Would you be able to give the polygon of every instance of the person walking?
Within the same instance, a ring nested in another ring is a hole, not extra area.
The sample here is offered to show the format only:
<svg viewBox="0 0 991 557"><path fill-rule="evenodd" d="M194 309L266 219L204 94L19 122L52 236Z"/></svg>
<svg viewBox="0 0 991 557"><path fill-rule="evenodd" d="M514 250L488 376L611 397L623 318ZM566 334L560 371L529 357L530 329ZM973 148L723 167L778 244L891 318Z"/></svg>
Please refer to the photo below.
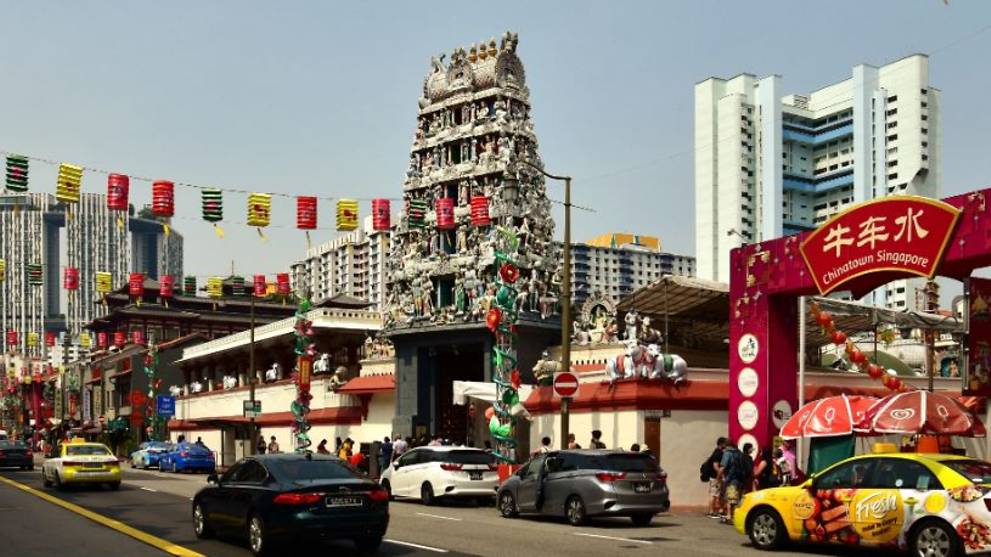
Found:
<svg viewBox="0 0 991 557"><path fill-rule="evenodd" d="M406 452L409 448L409 442L404 439L401 435L396 435L395 440L393 444L393 458L397 458Z"/></svg>
<svg viewBox="0 0 991 557"><path fill-rule="evenodd" d="M551 451L551 441L550 437L544 436L541 441L541 446L532 453L532 456L548 453Z"/></svg>
<svg viewBox="0 0 991 557"><path fill-rule="evenodd" d="M746 477L741 486L741 494L749 492L753 489L754 477L754 458L753 460L754 447L752 443L745 443L743 447L743 467Z"/></svg>
<svg viewBox="0 0 991 557"><path fill-rule="evenodd" d="M280 448L275 436L271 436L269 445L268 446L268 454L276 454L281 452Z"/></svg>
<svg viewBox="0 0 991 557"><path fill-rule="evenodd" d="M595 449L605 449L606 445L601 441L602 432L599 430L592 430L592 438L590 444L590 448Z"/></svg>
<svg viewBox="0 0 991 557"><path fill-rule="evenodd" d="M379 459L379 467L380 471L388 467L391 462L394 449L394 446L389 436L386 436L380 448Z"/></svg>
<svg viewBox="0 0 991 557"><path fill-rule="evenodd" d="M716 442L716 446L713 451L703 464L701 468L701 480L708 482L709 502L707 515L711 518L720 518L722 507L721 501L722 497L722 483L720 477L722 459L724 450L728 441L725 437L719 437Z"/></svg>
<svg viewBox="0 0 991 557"><path fill-rule="evenodd" d="M782 482L780 465L778 465L773 456L773 452L770 447L766 447L761 451L761 455L755 465L753 476L754 476L754 485L756 490L766 489L780 486Z"/></svg>
<svg viewBox="0 0 991 557"><path fill-rule="evenodd" d="M723 484L723 490L725 506L725 514L723 518L723 523L732 523L734 509L739 505L742 494L742 488L750 472L746 467L744 455L734 444L727 444L723 452L722 459L720 464L721 468L718 475Z"/></svg>
<svg viewBox="0 0 991 557"><path fill-rule="evenodd" d="M351 455L353 441L349 438L346 438L342 444L338 452L338 457L339 459L347 461Z"/></svg>
<svg viewBox="0 0 991 557"><path fill-rule="evenodd" d="M318 454L329 455L330 453L326 446L327 444L327 439L322 439L317 448L317 452Z"/></svg>
<svg viewBox="0 0 991 557"><path fill-rule="evenodd" d="M581 447L576 441L576 437L574 433L569 433L568 437L568 441L567 448L573 450L577 449L581 449Z"/></svg>
<svg viewBox="0 0 991 557"><path fill-rule="evenodd" d="M343 443L343 441L341 437L337 437L335 443L335 447L334 454L338 454Z"/></svg>
<svg viewBox="0 0 991 557"><path fill-rule="evenodd" d="M261 455L265 454L267 449L267 445L265 441L264 436L259 434L256 445L256 453Z"/></svg>

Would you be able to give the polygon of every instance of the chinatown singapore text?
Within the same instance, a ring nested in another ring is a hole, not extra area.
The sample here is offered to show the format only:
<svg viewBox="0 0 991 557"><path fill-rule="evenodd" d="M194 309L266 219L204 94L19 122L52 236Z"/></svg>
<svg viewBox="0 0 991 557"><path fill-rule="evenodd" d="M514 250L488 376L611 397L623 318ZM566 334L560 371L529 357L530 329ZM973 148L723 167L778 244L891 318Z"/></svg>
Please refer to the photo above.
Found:
<svg viewBox="0 0 991 557"><path fill-rule="evenodd" d="M879 266L892 266L901 269L912 269L924 275L932 263L931 257L900 250L899 245L904 246L925 238L929 235L929 230L923 226L925 209L909 207L904 215L895 218L893 223L888 223L888 216L868 216L858 226L856 231L842 223L837 223L828 229L821 251L840 260L851 246L870 249L870 253L856 255L851 258L846 259L821 275L821 284L828 286L836 280L848 277L860 268L875 268Z"/></svg>

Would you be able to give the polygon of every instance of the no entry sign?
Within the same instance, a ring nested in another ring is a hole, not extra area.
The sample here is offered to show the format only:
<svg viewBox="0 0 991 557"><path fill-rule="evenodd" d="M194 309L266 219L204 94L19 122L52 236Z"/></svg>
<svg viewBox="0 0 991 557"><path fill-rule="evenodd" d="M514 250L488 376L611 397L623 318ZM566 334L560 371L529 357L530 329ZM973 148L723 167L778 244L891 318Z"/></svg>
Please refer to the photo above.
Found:
<svg viewBox="0 0 991 557"><path fill-rule="evenodd" d="M577 394L579 386L579 380L577 375L571 372L561 372L555 374L553 382L553 389L556 396L563 398L572 398Z"/></svg>

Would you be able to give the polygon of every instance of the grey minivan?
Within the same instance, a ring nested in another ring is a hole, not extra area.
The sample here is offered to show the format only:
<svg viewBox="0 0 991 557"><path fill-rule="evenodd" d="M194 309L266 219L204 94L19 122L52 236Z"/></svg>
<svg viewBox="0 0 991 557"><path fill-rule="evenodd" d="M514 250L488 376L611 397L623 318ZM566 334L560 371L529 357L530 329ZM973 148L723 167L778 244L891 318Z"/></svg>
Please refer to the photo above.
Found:
<svg viewBox="0 0 991 557"><path fill-rule="evenodd" d="M502 484L497 495L498 507L503 517L511 518L521 514L537 514L549 516L564 516L571 525L582 525L589 517L606 516L628 516L636 526L648 526L655 514L667 511L670 506L666 475L651 454L609 450L563 450L536 455Z"/></svg>

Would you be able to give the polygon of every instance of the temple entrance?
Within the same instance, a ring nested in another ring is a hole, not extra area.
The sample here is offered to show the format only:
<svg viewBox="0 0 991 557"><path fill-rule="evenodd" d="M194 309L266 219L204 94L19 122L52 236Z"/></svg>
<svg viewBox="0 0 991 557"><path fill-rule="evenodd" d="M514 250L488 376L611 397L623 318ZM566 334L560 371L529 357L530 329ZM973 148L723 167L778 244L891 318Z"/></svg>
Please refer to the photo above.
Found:
<svg viewBox="0 0 991 557"><path fill-rule="evenodd" d="M451 347L436 347L435 390L433 413L435 417L434 430L436 434L457 444L465 442L470 424L467 414L466 407L453 405L453 381L484 381L485 357L482 344L467 344Z"/></svg>

